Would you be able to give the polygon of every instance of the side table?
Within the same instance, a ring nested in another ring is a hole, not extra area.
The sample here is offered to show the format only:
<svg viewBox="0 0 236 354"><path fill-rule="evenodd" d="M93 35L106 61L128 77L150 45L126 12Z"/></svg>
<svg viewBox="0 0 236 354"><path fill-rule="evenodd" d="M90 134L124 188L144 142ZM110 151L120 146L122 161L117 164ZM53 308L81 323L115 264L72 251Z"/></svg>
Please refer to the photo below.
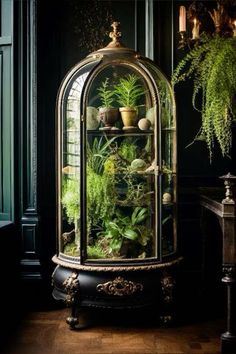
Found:
<svg viewBox="0 0 236 354"><path fill-rule="evenodd" d="M236 275L236 200L233 195L232 188L233 185L236 180L236 177L228 173L227 175L219 177L224 180L225 190L225 198L221 201L218 195L210 193L207 190L200 194L200 203L201 207L211 211L217 216L221 227L223 240L222 259L222 268L223 276L222 281L227 287L227 329L221 336L221 353L236 353Z"/></svg>

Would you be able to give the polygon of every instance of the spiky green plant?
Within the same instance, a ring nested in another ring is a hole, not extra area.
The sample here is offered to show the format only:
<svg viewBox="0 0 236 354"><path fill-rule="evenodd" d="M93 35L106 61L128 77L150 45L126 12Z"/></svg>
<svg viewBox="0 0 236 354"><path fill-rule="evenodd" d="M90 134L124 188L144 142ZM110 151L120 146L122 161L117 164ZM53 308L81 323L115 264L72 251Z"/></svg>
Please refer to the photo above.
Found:
<svg viewBox="0 0 236 354"><path fill-rule="evenodd" d="M101 88L100 86L97 90L99 94L100 99L102 103L102 107L110 108L113 107L113 103L115 98L114 95L114 90L110 89L109 84L109 78L106 78L101 84Z"/></svg>
<svg viewBox="0 0 236 354"><path fill-rule="evenodd" d="M128 77L121 77L117 85L114 86L115 90L115 95L117 96L117 100L121 107L127 107L134 108L137 106L138 100L142 95L144 95L145 91L142 85L138 83L139 79L140 78L136 75L134 74L130 74L126 76Z"/></svg>
<svg viewBox="0 0 236 354"><path fill-rule="evenodd" d="M87 143L87 162L88 166L92 168L97 174L102 174L104 169L104 163L107 158L111 153L112 145L117 137L110 138L112 139L108 139L105 137L101 137L100 139L96 138L95 138L91 144Z"/></svg>
<svg viewBox="0 0 236 354"><path fill-rule="evenodd" d="M172 78L173 85L190 78L193 78L193 89L192 102L195 109L201 112L202 121L201 128L197 136L203 136L208 147L210 160L212 159L214 144L216 140L220 147L223 156L229 155L232 144L232 127L236 120L235 98L236 96L236 38L226 38L215 35L211 37L202 36L200 40L180 62L174 72ZM200 107L197 106L198 96L200 95L201 99L201 103Z"/></svg>

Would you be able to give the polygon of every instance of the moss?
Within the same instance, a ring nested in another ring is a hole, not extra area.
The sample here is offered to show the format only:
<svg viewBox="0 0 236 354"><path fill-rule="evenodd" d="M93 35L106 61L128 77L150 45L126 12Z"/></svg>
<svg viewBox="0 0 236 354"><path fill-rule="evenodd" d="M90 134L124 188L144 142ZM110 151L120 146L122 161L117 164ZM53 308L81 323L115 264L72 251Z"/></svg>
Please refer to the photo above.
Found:
<svg viewBox="0 0 236 354"><path fill-rule="evenodd" d="M63 250L65 254L76 257L80 256L79 255L78 247L74 242L69 244L68 244L64 246L64 250Z"/></svg>

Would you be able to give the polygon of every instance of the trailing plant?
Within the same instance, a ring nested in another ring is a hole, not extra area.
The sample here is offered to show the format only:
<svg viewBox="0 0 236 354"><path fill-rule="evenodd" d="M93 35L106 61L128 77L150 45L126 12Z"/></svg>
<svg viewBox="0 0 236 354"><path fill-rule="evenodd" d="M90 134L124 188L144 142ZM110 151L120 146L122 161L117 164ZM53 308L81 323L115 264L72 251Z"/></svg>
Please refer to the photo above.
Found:
<svg viewBox="0 0 236 354"><path fill-rule="evenodd" d="M117 100L121 107L125 107L136 108L138 101L139 98L144 95L145 92L143 86L138 83L139 79L139 77L133 74L129 74L124 78L120 78L118 84L114 86L115 92L114 90L116 97L117 95Z"/></svg>
<svg viewBox="0 0 236 354"><path fill-rule="evenodd" d="M111 218L114 213L117 196L117 192L115 186L115 180L114 176L106 173L101 174L97 174L92 168L88 166L87 169L87 197L88 223L88 227L95 226L102 222L105 218Z"/></svg>
<svg viewBox="0 0 236 354"><path fill-rule="evenodd" d="M96 90L99 92L99 96L102 103L102 107L104 107L108 108L113 107L113 103L115 98L114 95L114 90L110 89L109 86L109 78L107 78L101 83L101 87L100 87Z"/></svg>
<svg viewBox="0 0 236 354"><path fill-rule="evenodd" d="M61 202L66 214L69 223L74 223L76 228L78 218L79 220L80 214L80 190L79 181L76 177L72 179L68 179L64 181L62 191L62 197Z"/></svg>
<svg viewBox="0 0 236 354"><path fill-rule="evenodd" d="M70 237L67 239L69 233L65 232L62 235L63 242L64 246L64 252L73 255L77 255L80 241L79 221L80 219L80 188L79 181L76 177L72 178L65 178L64 176L62 187L62 196L61 200L62 206L65 211L66 216L68 224L73 224L74 228L74 234L75 238L74 239ZM66 240L67 244L65 242Z"/></svg>
<svg viewBox="0 0 236 354"><path fill-rule="evenodd" d="M95 138L91 144L87 143L87 217L88 231L94 226L102 222L105 217L111 217L114 212L114 206L116 198L115 179L113 175L108 175L104 169L104 164L106 160L113 150L112 149L112 144L116 138L116 137L109 139L102 137L99 139Z"/></svg>
<svg viewBox="0 0 236 354"><path fill-rule="evenodd" d="M228 38L220 37L217 33L211 37L201 36L200 40L180 62L174 72L172 79L173 85L190 78L193 78L193 89L192 102L195 109L201 112L202 120L201 129L195 138L204 137L208 148L210 160L212 159L213 150L215 141L217 141L220 147L223 156L229 155L232 144L232 127L236 119L235 99L236 91L236 37ZM198 105L198 98L200 94L200 108Z"/></svg>

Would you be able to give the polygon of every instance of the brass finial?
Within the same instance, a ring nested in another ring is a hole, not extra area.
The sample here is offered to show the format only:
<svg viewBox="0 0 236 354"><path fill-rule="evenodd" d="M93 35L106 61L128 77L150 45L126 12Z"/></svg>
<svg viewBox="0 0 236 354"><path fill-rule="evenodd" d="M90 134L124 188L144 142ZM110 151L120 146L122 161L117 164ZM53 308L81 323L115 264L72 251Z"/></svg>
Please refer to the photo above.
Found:
<svg viewBox="0 0 236 354"><path fill-rule="evenodd" d="M109 33L109 36L112 40L108 45L107 47L113 47L111 48L118 47L124 46L120 43L121 31L120 33L119 28L120 22L114 21L111 25L111 26L113 29L113 31Z"/></svg>

